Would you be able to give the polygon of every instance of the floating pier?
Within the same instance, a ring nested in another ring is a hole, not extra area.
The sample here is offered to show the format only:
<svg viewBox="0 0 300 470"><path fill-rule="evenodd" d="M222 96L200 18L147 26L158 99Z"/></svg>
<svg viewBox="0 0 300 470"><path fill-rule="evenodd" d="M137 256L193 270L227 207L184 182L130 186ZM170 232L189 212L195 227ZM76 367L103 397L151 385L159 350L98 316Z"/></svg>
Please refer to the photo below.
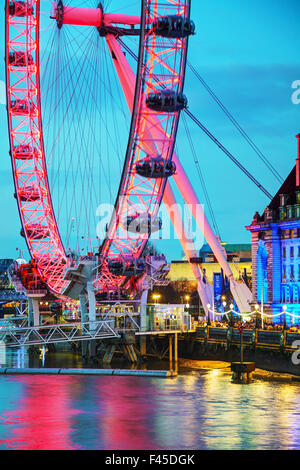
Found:
<svg viewBox="0 0 300 470"><path fill-rule="evenodd" d="M97 375L126 376L156 377L165 378L173 377L177 376L177 372L168 370L148 370L126 369L80 369L74 368L70 369L56 368L0 368L0 375Z"/></svg>

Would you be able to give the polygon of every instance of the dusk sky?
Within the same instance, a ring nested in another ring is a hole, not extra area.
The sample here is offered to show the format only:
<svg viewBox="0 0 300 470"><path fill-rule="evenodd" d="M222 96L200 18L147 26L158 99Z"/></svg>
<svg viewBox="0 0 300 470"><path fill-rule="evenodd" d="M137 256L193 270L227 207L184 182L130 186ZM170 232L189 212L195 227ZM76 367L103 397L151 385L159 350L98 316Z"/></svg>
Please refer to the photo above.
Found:
<svg viewBox="0 0 300 470"><path fill-rule="evenodd" d="M192 0L192 17L196 24L196 35L190 39L188 59L282 176L286 177L296 162L296 136L300 131L300 105L292 103L292 84L300 78L299 0L252 0L247 2L238 0ZM250 243L250 234L244 229L251 221L255 211L262 212L269 199L191 122L189 126L223 241L230 243ZM187 69L185 89L190 109L197 117L273 195L278 190L279 184L217 106L191 71ZM0 134L1 150L0 191L1 211L0 258L16 257L16 248L25 248L25 243L20 234L20 223L16 202L13 196L14 190L8 148L6 112L4 101L4 84L5 76L4 61L0 63ZM179 155L201 202L205 202L191 153L186 144L186 138L181 124L177 141ZM171 242L160 242L160 249L164 251L169 260L181 258L181 248L178 241ZM0 0L1 12L0 25L0 57L4 57L4 0ZM136 14L140 14L139 2L111 0L114 11L125 4L137 4ZM50 3L43 0L43 8Z"/></svg>

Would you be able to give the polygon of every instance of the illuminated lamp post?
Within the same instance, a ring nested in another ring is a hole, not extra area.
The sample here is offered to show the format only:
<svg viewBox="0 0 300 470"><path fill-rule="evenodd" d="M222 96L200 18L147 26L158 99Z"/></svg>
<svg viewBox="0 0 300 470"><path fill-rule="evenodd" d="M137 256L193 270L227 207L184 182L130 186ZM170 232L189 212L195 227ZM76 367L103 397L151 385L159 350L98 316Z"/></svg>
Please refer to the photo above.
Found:
<svg viewBox="0 0 300 470"><path fill-rule="evenodd" d="M211 306L208 302L207 306L208 312L207 316L208 314L207 319L207 325L209 326L211 325L210 316L210 308Z"/></svg>
<svg viewBox="0 0 300 470"><path fill-rule="evenodd" d="M257 303L255 306L256 315L255 316L255 328L257 329L259 327L258 320L258 312L259 306Z"/></svg>
<svg viewBox="0 0 300 470"><path fill-rule="evenodd" d="M232 302L229 306L229 307L231 311L232 326L234 326L234 316L233 312L234 306Z"/></svg>
<svg viewBox="0 0 300 470"><path fill-rule="evenodd" d="M263 271L262 269L261 282L261 317L262 329L264 329L264 276Z"/></svg>
<svg viewBox="0 0 300 470"><path fill-rule="evenodd" d="M222 303L223 309L224 315L225 313L225 309L227 305L226 301L224 301ZM229 320L229 326L233 326L232 321L232 315L230 315Z"/></svg>
<svg viewBox="0 0 300 470"><path fill-rule="evenodd" d="M287 328L286 317L287 305L283 305L284 318L284 322L283 329L286 330Z"/></svg>

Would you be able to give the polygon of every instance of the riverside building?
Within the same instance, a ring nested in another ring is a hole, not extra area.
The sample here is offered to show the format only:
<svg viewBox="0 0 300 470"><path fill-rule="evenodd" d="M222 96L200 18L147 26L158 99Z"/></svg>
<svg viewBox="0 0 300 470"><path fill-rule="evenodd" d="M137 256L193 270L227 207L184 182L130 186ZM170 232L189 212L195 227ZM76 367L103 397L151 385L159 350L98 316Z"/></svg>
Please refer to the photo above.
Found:
<svg viewBox="0 0 300 470"><path fill-rule="evenodd" d="M247 228L251 233L252 259L252 281L253 303L263 304L264 312L273 315L274 322L281 322L281 316L277 315L285 309L297 317L300 313L300 183L300 133L297 137L297 155L296 164L270 203L265 209L262 215L256 212L252 222ZM287 321L290 322L292 317L287 314Z"/></svg>

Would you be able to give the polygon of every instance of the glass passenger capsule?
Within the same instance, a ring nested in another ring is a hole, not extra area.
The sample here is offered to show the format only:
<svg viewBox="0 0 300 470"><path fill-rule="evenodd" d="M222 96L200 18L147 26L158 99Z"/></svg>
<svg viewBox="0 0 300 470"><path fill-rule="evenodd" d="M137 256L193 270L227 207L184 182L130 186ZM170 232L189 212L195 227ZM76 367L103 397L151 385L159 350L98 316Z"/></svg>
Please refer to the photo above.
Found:
<svg viewBox="0 0 300 470"><path fill-rule="evenodd" d="M15 67L24 67L28 65L33 65L33 60L32 55L25 52L18 51L14 51L9 53L9 64Z"/></svg>
<svg viewBox="0 0 300 470"><path fill-rule="evenodd" d="M136 172L141 176L148 178L164 178L172 176L176 173L176 166L174 162L170 160L166 160L160 157L150 157L148 156L136 163Z"/></svg>
<svg viewBox="0 0 300 470"><path fill-rule="evenodd" d="M45 238L49 236L49 232L48 227L42 226L38 224L31 224L26 226L26 231L29 237L31 237L35 239L41 239ZM25 230L21 229L21 234L24 238L24 231Z"/></svg>
<svg viewBox="0 0 300 470"><path fill-rule="evenodd" d="M137 214L132 216L128 216L126 220L126 231L136 234L150 234L159 231L162 227L162 220L158 217L153 217L149 214Z"/></svg>
<svg viewBox="0 0 300 470"><path fill-rule="evenodd" d="M142 258L138 259L132 256L127 256L123 257L120 257L113 259L108 262L108 268L111 273L117 276L137 276L143 274L146 268L146 261Z"/></svg>
<svg viewBox="0 0 300 470"><path fill-rule="evenodd" d="M35 201L41 198L38 190L35 185L30 185L21 189L19 192L20 197L21 201Z"/></svg>
<svg viewBox="0 0 300 470"><path fill-rule="evenodd" d="M171 16L166 16L158 18L156 22L153 23L153 30L156 35L168 38L183 38L195 34L195 25L193 21L183 16L169 15Z"/></svg>
<svg viewBox="0 0 300 470"><path fill-rule="evenodd" d="M146 99L146 105L148 108L158 112L179 112L187 107L187 99L185 95L181 93L177 93L173 91L161 91L157 92L149 93Z"/></svg>
<svg viewBox="0 0 300 470"><path fill-rule="evenodd" d="M32 6L28 6L26 1L11 1L9 5L9 14L12 16L23 17L27 16L31 16L34 14L34 10Z"/></svg>
<svg viewBox="0 0 300 470"><path fill-rule="evenodd" d="M31 148L33 147L28 144L21 144L17 146L16 146L13 153L15 159L20 160L24 160L24 161L32 159L35 157L38 157L38 152L36 148Z"/></svg>
<svg viewBox="0 0 300 470"><path fill-rule="evenodd" d="M15 100L11 100L11 109L13 114L18 115L36 115L36 108L32 101L29 99L13 99Z"/></svg>

